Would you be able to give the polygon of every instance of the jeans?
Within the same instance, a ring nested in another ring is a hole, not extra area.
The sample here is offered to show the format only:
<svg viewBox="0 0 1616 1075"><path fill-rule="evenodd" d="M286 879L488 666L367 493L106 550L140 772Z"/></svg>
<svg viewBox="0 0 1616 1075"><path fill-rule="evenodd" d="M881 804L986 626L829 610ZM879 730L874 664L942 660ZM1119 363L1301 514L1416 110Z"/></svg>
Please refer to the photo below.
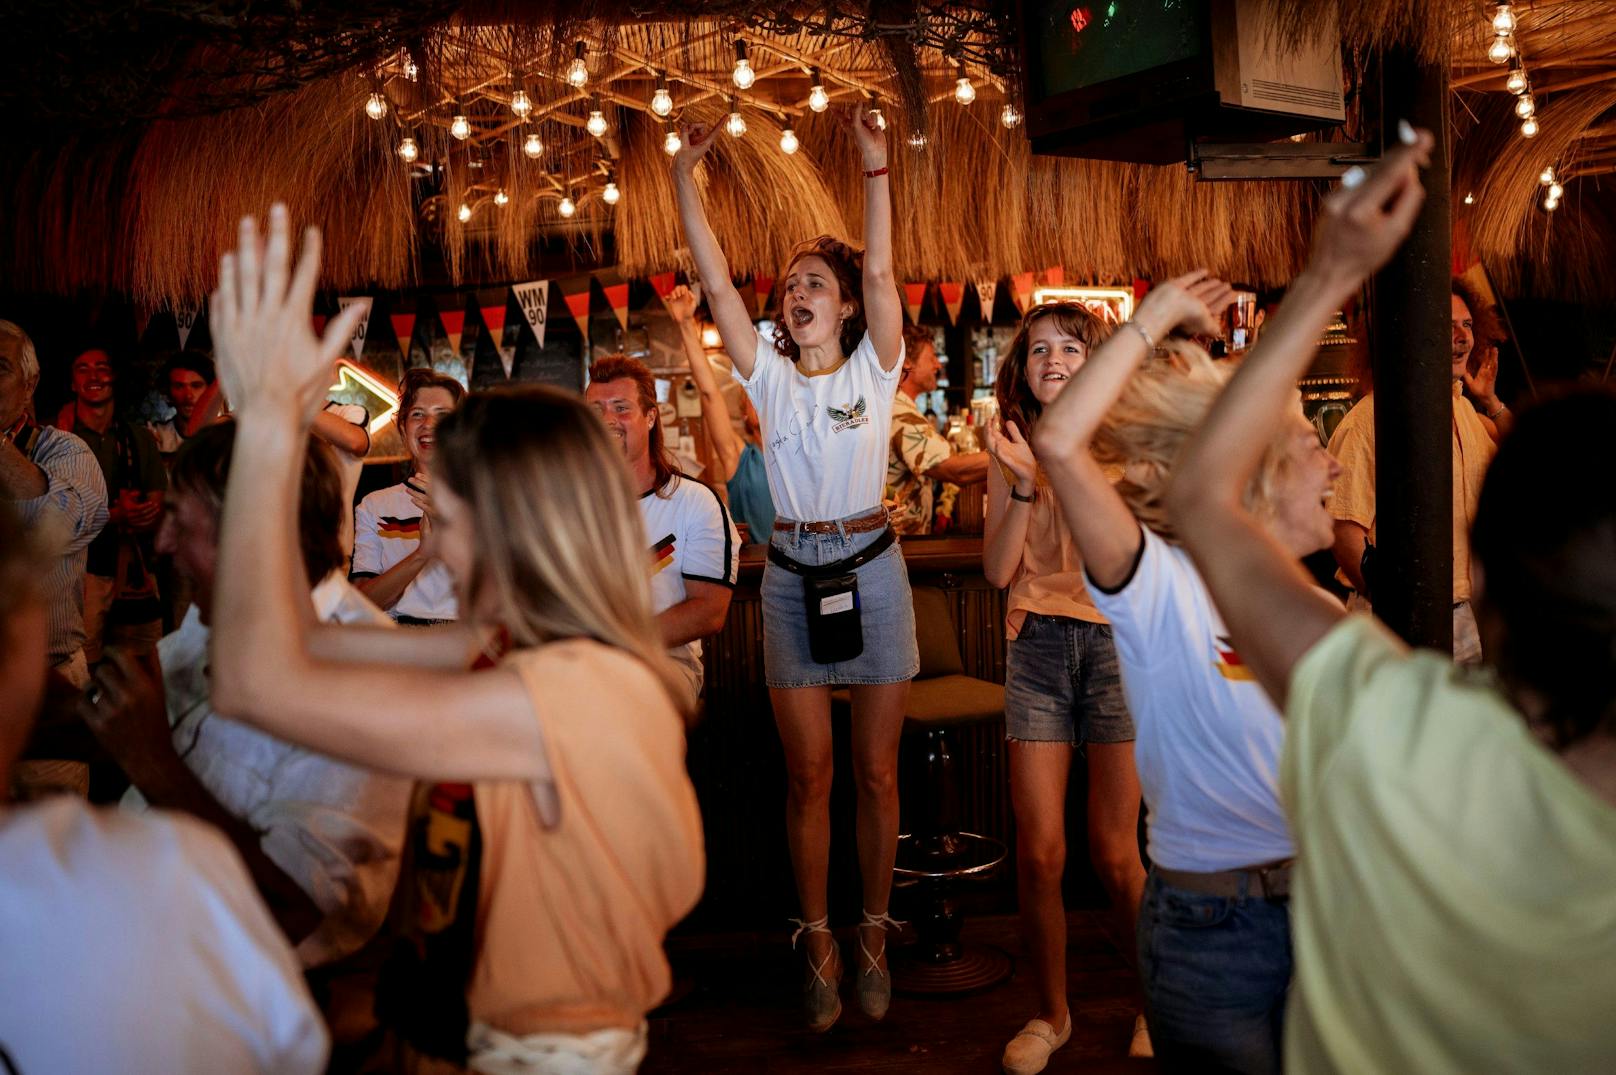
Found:
<svg viewBox="0 0 1616 1075"><path fill-rule="evenodd" d="M1264 1075L1280 1071L1284 1007L1293 971L1288 904L1254 896L1232 899L1202 894L1164 884L1153 870L1148 878L1138 921L1139 970L1145 994L1146 1013L1156 1056L1165 1070L1203 1073L1230 1072Z"/></svg>

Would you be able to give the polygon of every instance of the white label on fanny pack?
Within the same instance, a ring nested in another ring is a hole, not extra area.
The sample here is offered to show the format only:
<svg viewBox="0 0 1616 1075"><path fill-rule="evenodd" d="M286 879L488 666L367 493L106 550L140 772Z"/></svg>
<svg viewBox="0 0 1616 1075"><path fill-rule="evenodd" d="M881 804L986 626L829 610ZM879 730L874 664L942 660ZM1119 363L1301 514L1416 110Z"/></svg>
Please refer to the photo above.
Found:
<svg viewBox="0 0 1616 1075"><path fill-rule="evenodd" d="M852 590L821 599L820 604L820 615L825 616L850 611L854 608L854 595Z"/></svg>

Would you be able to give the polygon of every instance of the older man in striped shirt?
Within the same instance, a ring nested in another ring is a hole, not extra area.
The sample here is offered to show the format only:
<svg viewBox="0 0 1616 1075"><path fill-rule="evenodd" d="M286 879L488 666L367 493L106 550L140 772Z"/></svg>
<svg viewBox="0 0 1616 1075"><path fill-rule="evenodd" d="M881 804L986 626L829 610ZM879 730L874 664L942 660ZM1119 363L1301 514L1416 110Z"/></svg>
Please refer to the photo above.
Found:
<svg viewBox="0 0 1616 1075"><path fill-rule="evenodd" d="M49 619L49 657L58 672L80 689L88 684L88 669L84 654L83 594L87 547L108 520L106 487L99 464L85 442L72 434L31 422L30 403L40 374L33 342L17 325L0 319L0 497L12 501L21 518L50 557L51 566L44 583Z"/></svg>

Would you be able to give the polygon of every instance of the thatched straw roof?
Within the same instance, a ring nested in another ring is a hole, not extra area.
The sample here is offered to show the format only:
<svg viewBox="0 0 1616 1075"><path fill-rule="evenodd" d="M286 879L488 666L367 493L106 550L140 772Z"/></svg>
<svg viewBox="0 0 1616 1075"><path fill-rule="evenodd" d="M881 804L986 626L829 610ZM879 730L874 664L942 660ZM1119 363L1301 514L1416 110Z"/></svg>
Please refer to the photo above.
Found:
<svg viewBox="0 0 1616 1075"><path fill-rule="evenodd" d="M146 307L193 302L207 292L236 218L279 198L327 231L327 286L341 290L407 286L417 280L424 248L432 248L457 283L523 277L539 243L562 235L597 250L610 231L621 270L632 277L684 267L663 142L668 124L649 107L659 74L665 74L678 120L719 120L735 94L748 129L741 139L721 138L704 169L710 213L736 272L773 276L796 240L823 232L854 236L861 213L855 158L834 122L807 107L812 67L835 102L877 99L891 123L899 272L906 279L980 280L1061 264L1070 278L1123 279L1203 265L1256 286L1284 283L1299 267L1320 187L1306 182L1197 183L1184 169L1031 157L1023 133L997 121L1016 91L1009 23L986 7L922 4L900 25L880 9L814 8L812 14L737 0L680 10L669 4L488 3L412 9L407 23L379 18L379 10L303 2L240 24L223 15L173 29L168 47L123 110L56 109L4 166L9 196L0 197L0 283L21 289L122 291ZM1613 204L1599 184L1616 163L1616 0L1549 0L1516 7L1515 43L1532 81L1542 134L1521 139L1501 67L1487 61L1492 6L1464 0L1364 0L1342 8L1343 38L1354 47L1406 46L1452 69L1456 229L1504 286L1578 296L1616 294L1616 279L1603 271ZM730 81L736 37L746 39L757 84L739 94ZM1536 176L1551 163L1567 190L1556 214L1545 214ZM968 107L951 97L961 62L978 94ZM582 40L589 82L581 91L565 79ZM1301 28L1315 3L1280 0L1280 8ZM610 129L597 139L584 126L596 99ZM134 19L160 9L174 24L180 4L145 2ZM374 92L388 104L383 119L368 119L363 107ZM519 89L533 105L525 122L510 110ZM465 115L471 136L461 141L449 131L452 116ZM407 135L420 153L413 167L396 153ZM781 130L790 125L802 149L782 153ZM530 133L545 144L537 158L522 151ZM623 192L616 206L602 196L608 178ZM88 56L112 55L89 34ZM559 212L564 195L578 207L570 219ZM0 103L27 92L12 84ZM114 83L125 69L106 59Z"/></svg>

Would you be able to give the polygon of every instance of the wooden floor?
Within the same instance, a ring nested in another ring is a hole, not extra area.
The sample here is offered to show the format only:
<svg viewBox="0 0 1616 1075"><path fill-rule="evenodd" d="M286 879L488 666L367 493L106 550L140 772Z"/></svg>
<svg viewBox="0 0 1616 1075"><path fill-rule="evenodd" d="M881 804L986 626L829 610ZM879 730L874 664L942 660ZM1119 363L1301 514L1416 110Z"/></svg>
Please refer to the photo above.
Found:
<svg viewBox="0 0 1616 1075"><path fill-rule="evenodd" d="M669 938L676 981L674 1000L650 1016L650 1053L641 1070L645 1075L748 1073L909 1072L961 1075L998 1072L1003 1045L1036 1012L1033 989L1021 970L1016 921L1011 917L971 918L964 939L999 947L1017 958L1018 973L993 990L960 999L932 1000L896 996L886 1020L875 1024L858 1010L850 982L844 983L842 1020L827 1034L814 1034L799 1024L796 1005L797 963L787 944L788 932ZM1126 1059L1137 1006L1134 973L1107 931L1104 912L1085 910L1069 914L1068 977L1074 1033L1045 1070L1052 1072L1111 1072L1145 1075L1156 1070L1152 1061ZM837 935L851 969L857 944L850 929Z"/></svg>

